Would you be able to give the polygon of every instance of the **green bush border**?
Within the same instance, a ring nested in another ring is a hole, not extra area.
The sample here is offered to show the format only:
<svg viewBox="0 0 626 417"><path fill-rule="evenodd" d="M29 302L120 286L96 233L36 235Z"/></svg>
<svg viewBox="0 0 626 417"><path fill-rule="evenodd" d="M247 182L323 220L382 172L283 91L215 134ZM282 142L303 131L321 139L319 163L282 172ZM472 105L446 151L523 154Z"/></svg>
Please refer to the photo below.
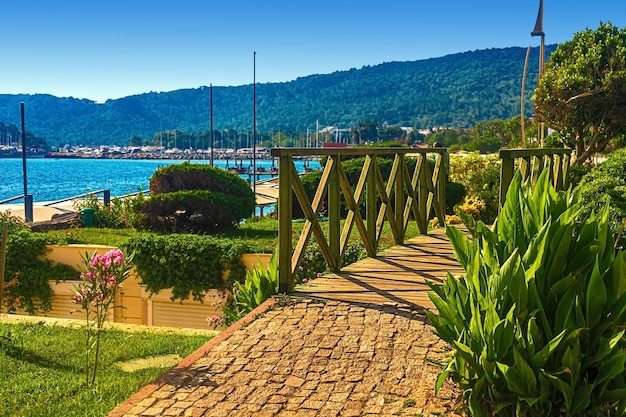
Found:
<svg viewBox="0 0 626 417"><path fill-rule="evenodd" d="M250 246L239 241L220 237L185 234L160 235L141 233L130 238L125 245L125 252L134 254L134 264L143 284L148 292L155 293L168 288L172 288L172 300L183 300L192 296L194 300L202 301L207 291L214 289L223 289L230 288L234 282L240 282L245 278L246 270L241 258L243 254L250 252ZM228 271L227 279L223 281L223 274Z"/></svg>
<svg viewBox="0 0 626 417"><path fill-rule="evenodd" d="M48 253L47 245L59 243L49 235L33 232L22 220L9 214L0 214L0 225L8 222L8 238L4 281L8 282L17 277L18 286L12 286L6 295L3 304L22 309L30 314L45 313L51 310L51 304L53 293L48 281L60 281L78 279L80 272L68 265L56 264L44 257Z"/></svg>

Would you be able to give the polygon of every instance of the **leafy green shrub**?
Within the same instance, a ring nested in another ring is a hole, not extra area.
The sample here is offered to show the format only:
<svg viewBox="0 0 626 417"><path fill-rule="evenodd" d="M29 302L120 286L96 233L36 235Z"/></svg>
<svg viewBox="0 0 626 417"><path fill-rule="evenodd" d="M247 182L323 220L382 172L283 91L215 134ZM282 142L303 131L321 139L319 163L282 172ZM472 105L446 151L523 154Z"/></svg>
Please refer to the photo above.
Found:
<svg viewBox="0 0 626 417"><path fill-rule="evenodd" d="M587 174L593 169L592 166L588 165L573 164L569 166L568 175L568 184L575 187L582 181L583 177Z"/></svg>
<svg viewBox="0 0 626 417"><path fill-rule="evenodd" d="M364 156L345 160L342 160L342 166L348 179L348 182L352 187L353 192L361 174L365 160ZM301 181L306 192L310 200L312 201L322 176L322 170L317 170L302 176ZM378 165L382 176L385 179L389 177L394 160L387 158L377 158ZM292 209L293 218L305 218L299 202L294 194ZM345 217L347 210L345 200L342 194L341 199L341 215ZM359 205L362 215L365 215L365 198L362 197ZM408 164L415 165L415 160L411 159Z"/></svg>
<svg viewBox="0 0 626 417"><path fill-rule="evenodd" d="M90 208L94 209L94 226L102 228L126 228L131 227L138 222L137 216L136 207L144 202L146 196L141 192L133 196L129 195L125 197L115 197L111 199L110 205L106 205L94 195L89 195L77 200L74 204L74 208L82 221L83 211L84 208Z"/></svg>
<svg viewBox="0 0 626 417"><path fill-rule="evenodd" d="M498 214L499 200L500 170L500 162L497 155L492 155L482 156L478 153L472 153L465 156L451 156L450 161L450 181L462 184L465 188L465 193L467 197L476 197L481 201L485 203L484 211L480 212L480 218L487 224L491 224Z"/></svg>
<svg viewBox="0 0 626 417"><path fill-rule="evenodd" d="M616 236L622 225L622 219L626 218L626 149L621 149L611 153L605 161L594 168L583 177L577 188L584 203L584 209L581 214L586 217L592 210L597 211L608 203L609 205L609 224L613 234ZM621 248L626 248L626 234L622 233L617 246Z"/></svg>
<svg viewBox="0 0 626 417"><path fill-rule="evenodd" d="M555 192L545 170L540 176L534 192L528 185L521 186L521 176L518 171L511 184L505 204L491 231L482 221L474 225L472 240L456 228L446 229L457 259L466 271L466 276L454 277L449 273L442 285L431 283L431 298L439 313L427 313L437 334L453 348L451 358L437 380L437 390L448 376L461 385L471 415L476 416L507 415L526 416L574 416L625 415L626 405L626 252L615 250L608 224L608 207L577 222L583 208L579 196L570 192Z"/></svg>
<svg viewBox="0 0 626 417"><path fill-rule="evenodd" d="M300 282L306 282L305 280L314 279L328 270L327 265L318 244L313 240L307 245L298 269L297 276L297 280ZM342 266L346 266L365 258L367 256L362 242L348 244L348 245L345 251Z"/></svg>
<svg viewBox="0 0 626 417"><path fill-rule="evenodd" d="M447 181L445 185L446 210L446 214L450 215L454 214L454 207L463 202L466 195L466 190L464 185L460 183L451 181Z"/></svg>
<svg viewBox="0 0 626 417"><path fill-rule="evenodd" d="M136 226L141 229L166 232L187 233L213 233L234 227L243 219L251 216L255 209L255 196L249 184L236 174L209 165L184 163L170 165L155 172L150 180L151 196L137 206L138 218Z"/></svg>
<svg viewBox="0 0 626 417"><path fill-rule="evenodd" d="M247 272L244 282L234 282L232 290L232 298L229 303L223 304L222 309L224 316L223 322L218 324L228 326L240 319L257 307L273 295L278 294L279 286L279 276L277 252L274 252L266 268L260 260L258 266Z"/></svg>
<svg viewBox="0 0 626 417"><path fill-rule="evenodd" d="M18 285L12 286L5 301L10 305L14 305L32 314L39 312L45 313L51 309L51 301L53 293L48 281L53 280L61 281L65 280L78 279L80 273L68 265L60 264L55 264L45 258L46 250L46 245L56 243L48 235L33 232L19 219L10 215L0 213L0 227L6 222L8 226L8 237L4 280L9 282L17 278Z"/></svg>
<svg viewBox="0 0 626 417"><path fill-rule="evenodd" d="M238 197L222 193L205 190L185 190L156 195L152 196L141 205L140 228L155 231L178 233L200 233L207 232L214 233L233 227L245 217L253 213Z"/></svg>
<svg viewBox="0 0 626 417"><path fill-rule="evenodd" d="M191 295L194 300L202 300L207 290L231 287L233 282L242 280L245 276L246 270L241 260L241 256L249 251L248 246L236 240L215 237L184 234L162 235L140 233L129 238L124 250L128 253L134 253L134 262L138 273L149 292L156 293L161 290L171 288L173 293L172 300L178 299L182 300L186 299ZM225 282L222 277L226 271L230 271Z"/></svg>

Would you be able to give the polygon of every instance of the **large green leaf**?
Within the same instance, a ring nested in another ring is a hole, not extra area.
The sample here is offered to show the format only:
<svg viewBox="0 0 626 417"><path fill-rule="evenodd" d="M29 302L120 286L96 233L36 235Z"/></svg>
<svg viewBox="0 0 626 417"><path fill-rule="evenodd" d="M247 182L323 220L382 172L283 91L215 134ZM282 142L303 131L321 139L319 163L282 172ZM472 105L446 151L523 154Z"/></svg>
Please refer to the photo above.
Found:
<svg viewBox="0 0 626 417"><path fill-rule="evenodd" d="M516 288L511 290L511 285L515 276L521 274L522 280L524 275L520 268L521 261L516 249L511 256L499 267L499 271L492 274L489 281L490 286L489 290L491 299L494 300L501 298L505 290L510 291L519 290ZM515 299L514 294L511 298Z"/></svg>
<svg viewBox="0 0 626 417"><path fill-rule="evenodd" d="M463 268L466 268L470 260L473 251L472 244L467 236L461 231L457 228L452 226L446 226L446 234L453 248L454 253L457 260Z"/></svg>
<svg viewBox="0 0 626 417"><path fill-rule="evenodd" d="M547 379L562 395L565 403L566 409L571 409L572 400L573 400L574 391L570 384L569 384L554 374L547 372L542 369L540 372L544 375Z"/></svg>
<svg viewBox="0 0 626 417"><path fill-rule="evenodd" d="M612 269L608 277L607 282L608 297L607 302L610 306L612 304L624 294L626 293L626 251L621 251L617 253L613 262Z"/></svg>
<svg viewBox="0 0 626 417"><path fill-rule="evenodd" d="M559 347L568 331L564 329L561 333L551 340L538 352L532 357L532 369L537 370L543 368L547 361L556 349Z"/></svg>
<svg viewBox="0 0 626 417"><path fill-rule="evenodd" d="M603 360L617 348L619 343L624 336L625 330L618 331L616 329L613 334L610 338L605 337L601 337L598 343L598 348L594 355L588 359L587 363L589 366L594 365L598 363Z"/></svg>
<svg viewBox="0 0 626 417"><path fill-rule="evenodd" d="M574 282L558 301L558 304L554 316L554 325L553 327L555 331L560 331L563 329L571 329L576 324L575 315L576 302L581 286L582 286L580 282Z"/></svg>
<svg viewBox="0 0 626 417"><path fill-rule="evenodd" d="M550 220L543 225L543 226L537 233L537 234L532 237L526 250L523 254L522 261L525 266L526 274L528 276L534 275L538 269L542 267L544 260L546 246L547 246L549 239L548 233L550 229L551 222Z"/></svg>
<svg viewBox="0 0 626 417"><path fill-rule="evenodd" d="M599 323L603 318L602 314L607 300L607 294L606 287L599 269L599 261L596 259L591 275L585 298L585 312L587 324L590 328Z"/></svg>
<svg viewBox="0 0 626 417"><path fill-rule="evenodd" d="M598 385L620 374L624 373L625 369L624 364L625 364L626 354L624 350L614 351L609 359L603 362L599 369L599 373L593 382Z"/></svg>
<svg viewBox="0 0 626 417"><path fill-rule="evenodd" d="M580 386L575 390L572 401L570 413L573 415L583 412L588 408L591 402L591 396L596 384L592 382L592 383L585 385Z"/></svg>
<svg viewBox="0 0 626 417"><path fill-rule="evenodd" d="M517 171L509 186L505 203L501 210L493 230L497 233L498 238L501 242L505 242L512 252L513 248L519 248L521 253L525 253L527 245L526 238L524 234L522 214L520 205L521 175L519 171Z"/></svg>
<svg viewBox="0 0 626 417"><path fill-rule="evenodd" d="M618 401L623 401L626 397L626 388L617 388L619 389L608 390L600 394L598 398L599 402L604 403L610 403Z"/></svg>
<svg viewBox="0 0 626 417"><path fill-rule="evenodd" d="M547 259L547 268L544 269L545 273L543 278L547 280L547 285L552 285L552 283L557 281L563 276L563 272L566 270L568 258L573 241L573 235L574 225L572 224L561 226L557 228L558 223L551 226L551 234L549 248L548 248L550 255Z"/></svg>
<svg viewBox="0 0 626 417"><path fill-rule="evenodd" d="M538 395L537 384L535 374L525 360L519 354L515 354L516 350L514 349L515 358L514 360L514 364L510 366L499 362L497 362L498 368L505 378L508 389L517 396L528 397Z"/></svg>
<svg viewBox="0 0 626 417"><path fill-rule="evenodd" d="M515 335L514 322L514 318L516 311L516 306L513 305L504 319L499 322L494 329L494 338L496 361L505 361L511 349Z"/></svg>

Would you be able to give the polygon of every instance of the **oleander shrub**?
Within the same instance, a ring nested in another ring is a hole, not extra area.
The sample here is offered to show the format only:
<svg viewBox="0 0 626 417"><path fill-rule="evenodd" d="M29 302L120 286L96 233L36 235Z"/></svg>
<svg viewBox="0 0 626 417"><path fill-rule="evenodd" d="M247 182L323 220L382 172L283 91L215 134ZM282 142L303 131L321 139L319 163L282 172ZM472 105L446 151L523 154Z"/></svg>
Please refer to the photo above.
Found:
<svg viewBox="0 0 626 417"><path fill-rule="evenodd" d="M16 282L5 296L3 304L22 309L30 314L45 313L51 310L51 302L53 293L48 281L53 280L60 281L78 279L80 273L70 266L62 264L56 264L45 258L47 251L46 245L58 243L46 234L32 232L28 226L20 219L9 214L0 213L0 231L5 221L8 225L8 236L5 265L5 282Z"/></svg>
<svg viewBox="0 0 626 417"><path fill-rule="evenodd" d="M579 191L584 204L584 208L582 212L583 216L587 215L593 210L597 211L605 205L609 204L609 222L610 228L614 236L618 236L619 232L622 227L622 222L626 217L626 148L612 152L605 161L601 163L583 176L577 188ZM618 244L620 248L626 248L626 233L621 233L618 238Z"/></svg>
<svg viewBox="0 0 626 417"><path fill-rule="evenodd" d="M250 252L249 246L238 240L212 236L188 234L178 234L162 235L146 233L139 233L129 238L125 246L125 252L134 254L133 262L140 277L148 292L156 293L164 289L172 288L172 300L192 298L201 301L209 290L230 288L235 281L242 281L247 272L241 258L244 253ZM226 271L228 275L224 278Z"/></svg>
<svg viewBox="0 0 626 417"><path fill-rule="evenodd" d="M156 171L150 179L150 196L137 205L138 217L136 224L138 229L161 232L180 233L215 233L233 228L242 220L251 216L255 209L255 196L249 184L238 175L219 168L203 164L184 163L167 166Z"/></svg>
<svg viewBox="0 0 626 417"><path fill-rule="evenodd" d="M578 193L554 191L544 170L532 192L529 185L521 186L521 176L517 172L508 191L506 202L492 230L480 221L471 227L474 235L470 238L454 227L446 229L457 259L466 271L464 276L453 276L449 273L443 284L429 283L433 292L429 294L439 313L427 313L437 334L452 347L452 353L436 384L438 390L448 376L460 385L468 409L473 416L623 416L626 410L626 252L614 248L614 240L609 228L609 211L607 205L583 218L579 217L584 206Z"/></svg>

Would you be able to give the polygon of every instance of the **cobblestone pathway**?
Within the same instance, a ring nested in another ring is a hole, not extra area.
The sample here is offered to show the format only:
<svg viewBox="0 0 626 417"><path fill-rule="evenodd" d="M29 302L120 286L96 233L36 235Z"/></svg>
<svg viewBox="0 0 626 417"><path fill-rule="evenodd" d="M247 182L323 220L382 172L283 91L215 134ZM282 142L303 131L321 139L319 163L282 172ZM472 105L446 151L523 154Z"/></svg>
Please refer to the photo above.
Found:
<svg viewBox="0 0 626 417"><path fill-rule="evenodd" d="M264 304L266 312L246 326L233 330L197 351L192 363L184 363L113 411L109 416L298 416L450 416L459 393L447 383L435 398L433 390L440 367L431 362L444 358L445 346L432 332L423 314L393 305L382 306L292 299L281 299Z"/></svg>

